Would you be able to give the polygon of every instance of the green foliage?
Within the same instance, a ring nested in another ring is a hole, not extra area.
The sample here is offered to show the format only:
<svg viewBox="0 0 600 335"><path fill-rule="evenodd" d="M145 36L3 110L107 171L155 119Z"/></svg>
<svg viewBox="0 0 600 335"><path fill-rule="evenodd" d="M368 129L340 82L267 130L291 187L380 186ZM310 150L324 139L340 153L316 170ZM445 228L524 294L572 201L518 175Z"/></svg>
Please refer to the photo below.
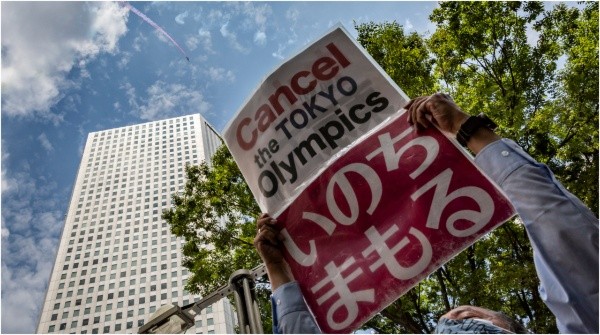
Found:
<svg viewBox="0 0 600 335"><path fill-rule="evenodd" d="M431 94L435 92L435 81L432 71L433 63L423 38L416 33L405 34L402 26L395 22L377 24L372 22L354 26L358 33L358 41L378 63L383 69L404 91L409 97L413 98L418 96Z"/></svg>
<svg viewBox="0 0 600 335"><path fill-rule="evenodd" d="M183 194L173 195L174 207L164 212L163 217L170 225L173 234L184 239L185 243L182 248L183 264L191 273L184 289L192 293L206 295L227 283L231 274L238 269L251 269L262 263L252 244L256 228L254 221L260 211L234 160L226 147L223 145L215 152L210 165L204 161L200 166L186 166L187 182ZM268 286L258 284L257 293L265 330L270 330L271 320L269 300L270 291Z"/></svg>
<svg viewBox="0 0 600 335"><path fill-rule="evenodd" d="M435 56L436 66L434 70L459 105L472 114L484 112L496 120L503 135L514 140L536 159L550 166L560 180L598 215L598 2L589 2L583 11L560 5L545 13L541 2L444 2L429 17L438 26L428 42L430 50ZM528 43L527 30L529 26L540 36L533 47ZM557 71L557 61L563 55L567 59L564 69Z"/></svg>
<svg viewBox="0 0 600 335"><path fill-rule="evenodd" d="M499 124L501 134L516 141L536 159L550 166L560 181L598 214L598 2L588 2L577 8L558 4L547 12L542 2L442 2L429 17L437 27L429 38L406 32L397 22L357 24L358 40L399 86L411 97L429 94L441 89L451 94L460 106L472 114L485 112ZM527 324L528 329L536 333L557 333L555 320L538 295L538 281L532 259L532 251L524 228L517 219L506 223L461 253L364 325L382 333L431 333L441 315L459 305L470 304L500 311ZM224 146L217 151L210 164L187 167L188 180L184 193L173 196L175 207L163 214L174 234L184 238L184 266L192 272L185 288L190 292L205 294L225 284L233 270L257 266L260 261L252 245L255 232L254 219L260 211L230 154ZM259 284L257 290L266 332L271 327L268 284ZM537 34L537 41L531 42L529 36Z"/></svg>

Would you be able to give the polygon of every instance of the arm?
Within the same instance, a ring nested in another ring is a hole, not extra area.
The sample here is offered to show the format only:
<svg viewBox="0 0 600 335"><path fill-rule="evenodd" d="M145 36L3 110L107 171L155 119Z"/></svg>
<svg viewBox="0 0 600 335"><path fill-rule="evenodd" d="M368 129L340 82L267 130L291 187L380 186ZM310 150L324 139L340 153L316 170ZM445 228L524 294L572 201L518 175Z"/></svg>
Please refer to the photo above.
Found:
<svg viewBox="0 0 600 335"><path fill-rule="evenodd" d="M598 221L590 210L558 182L548 167L537 162L527 154L513 141L502 139L489 129L482 128L471 137L467 145L476 155L475 163L502 188L515 207L525 226L534 252L534 261L540 282L540 293L543 300L556 317L559 331L569 333L598 333ZM443 130L455 135L467 116L446 95L437 94L430 97L417 98L407 105L409 121L414 122L417 128L429 127L434 122Z"/></svg>
<svg viewBox="0 0 600 335"><path fill-rule="evenodd" d="M258 231L254 241L254 244L266 267L273 294L271 298L273 319L273 333L321 333L305 302L298 283L294 281L288 266L283 257L283 237L280 233L281 228L276 225L277 221L271 218L266 214L262 214L257 221L257 225Z"/></svg>

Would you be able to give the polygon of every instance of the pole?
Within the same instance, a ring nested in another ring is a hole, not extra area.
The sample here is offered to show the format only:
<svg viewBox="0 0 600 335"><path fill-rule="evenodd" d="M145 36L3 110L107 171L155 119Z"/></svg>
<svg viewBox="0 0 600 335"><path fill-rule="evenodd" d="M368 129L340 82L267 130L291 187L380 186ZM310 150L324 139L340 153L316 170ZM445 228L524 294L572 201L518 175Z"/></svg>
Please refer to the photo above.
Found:
<svg viewBox="0 0 600 335"><path fill-rule="evenodd" d="M262 334L263 332L261 319L256 298L254 281L253 278L254 273L248 270L238 270L232 274L229 281L231 287L233 287L234 294L237 312L238 312L238 320L241 332L251 334Z"/></svg>

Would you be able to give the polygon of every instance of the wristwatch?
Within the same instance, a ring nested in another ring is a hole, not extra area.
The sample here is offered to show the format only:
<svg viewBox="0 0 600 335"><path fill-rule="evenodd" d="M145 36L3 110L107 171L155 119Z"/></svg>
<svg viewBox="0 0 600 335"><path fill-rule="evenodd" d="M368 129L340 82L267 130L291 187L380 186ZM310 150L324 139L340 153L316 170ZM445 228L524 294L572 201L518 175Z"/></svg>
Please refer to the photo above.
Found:
<svg viewBox="0 0 600 335"><path fill-rule="evenodd" d="M497 124L495 123L483 113L476 116L470 116L461 126L456 136L457 140L463 147L467 147L467 143L471 137L479 128L484 127L493 131L497 128Z"/></svg>

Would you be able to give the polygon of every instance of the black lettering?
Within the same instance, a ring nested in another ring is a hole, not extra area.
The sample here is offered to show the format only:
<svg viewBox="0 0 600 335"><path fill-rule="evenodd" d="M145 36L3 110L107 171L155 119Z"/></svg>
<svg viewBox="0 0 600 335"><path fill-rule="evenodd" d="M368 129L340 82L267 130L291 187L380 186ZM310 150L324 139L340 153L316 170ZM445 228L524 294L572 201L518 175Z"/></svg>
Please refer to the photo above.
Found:
<svg viewBox="0 0 600 335"><path fill-rule="evenodd" d="M260 167L258 168L262 168L263 166L261 162L260 161L260 157L257 155L255 155L254 157L255 159L255 163Z"/></svg>
<svg viewBox="0 0 600 335"><path fill-rule="evenodd" d="M362 104L357 104L350 108L349 113L348 113L351 120L356 123L361 124L367 122L370 118L372 113L368 112L367 111L361 119L356 113L357 111L361 110L366 106Z"/></svg>
<svg viewBox="0 0 600 335"><path fill-rule="evenodd" d="M291 137L291 135L285 126L285 123L289 120L286 118L284 118L280 123L275 126L275 130L283 129L283 131L288 139L292 138Z"/></svg>
<svg viewBox="0 0 600 335"><path fill-rule="evenodd" d="M268 198L272 196L277 192L278 188L277 180L274 174L269 170L264 170L259 176L258 185L261 192L264 196ZM269 182L270 180L271 186L269 190L265 189L264 182L265 178L267 178Z"/></svg>
<svg viewBox="0 0 600 335"><path fill-rule="evenodd" d="M271 162L270 165L273 170L274 171L281 182L283 184L287 183L284 177L279 168L275 162Z"/></svg>
<svg viewBox="0 0 600 335"><path fill-rule="evenodd" d="M323 137L327 142L332 149L334 149L338 146L335 141L339 139L344 135L344 128L339 122L335 121L330 121L323 126L319 128L319 130ZM331 133L329 130L333 128L335 131L335 133Z"/></svg>
<svg viewBox="0 0 600 335"><path fill-rule="evenodd" d="M297 129L301 129L305 127L309 121L308 117L303 109L296 109L290 113L290 121L293 126ZM298 123L296 116L299 115L303 119L299 122Z"/></svg>
<svg viewBox="0 0 600 335"><path fill-rule="evenodd" d="M291 151L288 155L288 163L287 165L284 161L279 162L279 166L289 173L290 173L291 177L290 180L289 178L290 183L294 183L296 181L297 177L297 171L293 154Z"/></svg>
<svg viewBox="0 0 600 335"><path fill-rule="evenodd" d="M350 96L354 94L357 90L357 83L350 77L346 76L341 78L340 78L337 83L337 87L339 92L347 96ZM350 84L350 90L347 91L344 87L343 83L346 82Z"/></svg>
<svg viewBox="0 0 600 335"><path fill-rule="evenodd" d="M383 97L377 98L382 93L378 92L373 92L368 96L366 101L367 105L374 107L372 111L375 113L377 113L384 110L384 109L388 107L389 103L388 99L382 96Z"/></svg>
<svg viewBox="0 0 600 335"><path fill-rule="evenodd" d="M335 113L344 124L349 131L351 131L355 128L354 126L346 116L346 115L343 114L341 109L337 109L335 112Z"/></svg>
<svg viewBox="0 0 600 335"><path fill-rule="evenodd" d="M305 109L313 119L317 117L313 111L316 110L320 111L322 113L326 112L328 110L322 106L316 105L316 96L312 96L310 101L310 105L306 102L302 103Z"/></svg>
<svg viewBox="0 0 600 335"><path fill-rule="evenodd" d="M326 93L323 91L318 92L317 94L329 100L334 106L338 104L337 100L335 98L333 88L333 84L328 86L328 93Z"/></svg>
<svg viewBox="0 0 600 335"><path fill-rule="evenodd" d="M300 162L304 165L307 163L307 159L303 156L302 150L305 149L312 158L316 155L316 151L313 148L311 143L317 143L321 151L327 147L319 135L313 132L305 141L300 142L298 146L294 150L294 152L298 158Z"/></svg>
<svg viewBox="0 0 600 335"><path fill-rule="evenodd" d="M260 158L261 158L263 163L266 163L272 157L271 154L267 148L259 148L258 151L259 156L260 154ZM265 153L268 158L266 160L265 155Z"/></svg>

